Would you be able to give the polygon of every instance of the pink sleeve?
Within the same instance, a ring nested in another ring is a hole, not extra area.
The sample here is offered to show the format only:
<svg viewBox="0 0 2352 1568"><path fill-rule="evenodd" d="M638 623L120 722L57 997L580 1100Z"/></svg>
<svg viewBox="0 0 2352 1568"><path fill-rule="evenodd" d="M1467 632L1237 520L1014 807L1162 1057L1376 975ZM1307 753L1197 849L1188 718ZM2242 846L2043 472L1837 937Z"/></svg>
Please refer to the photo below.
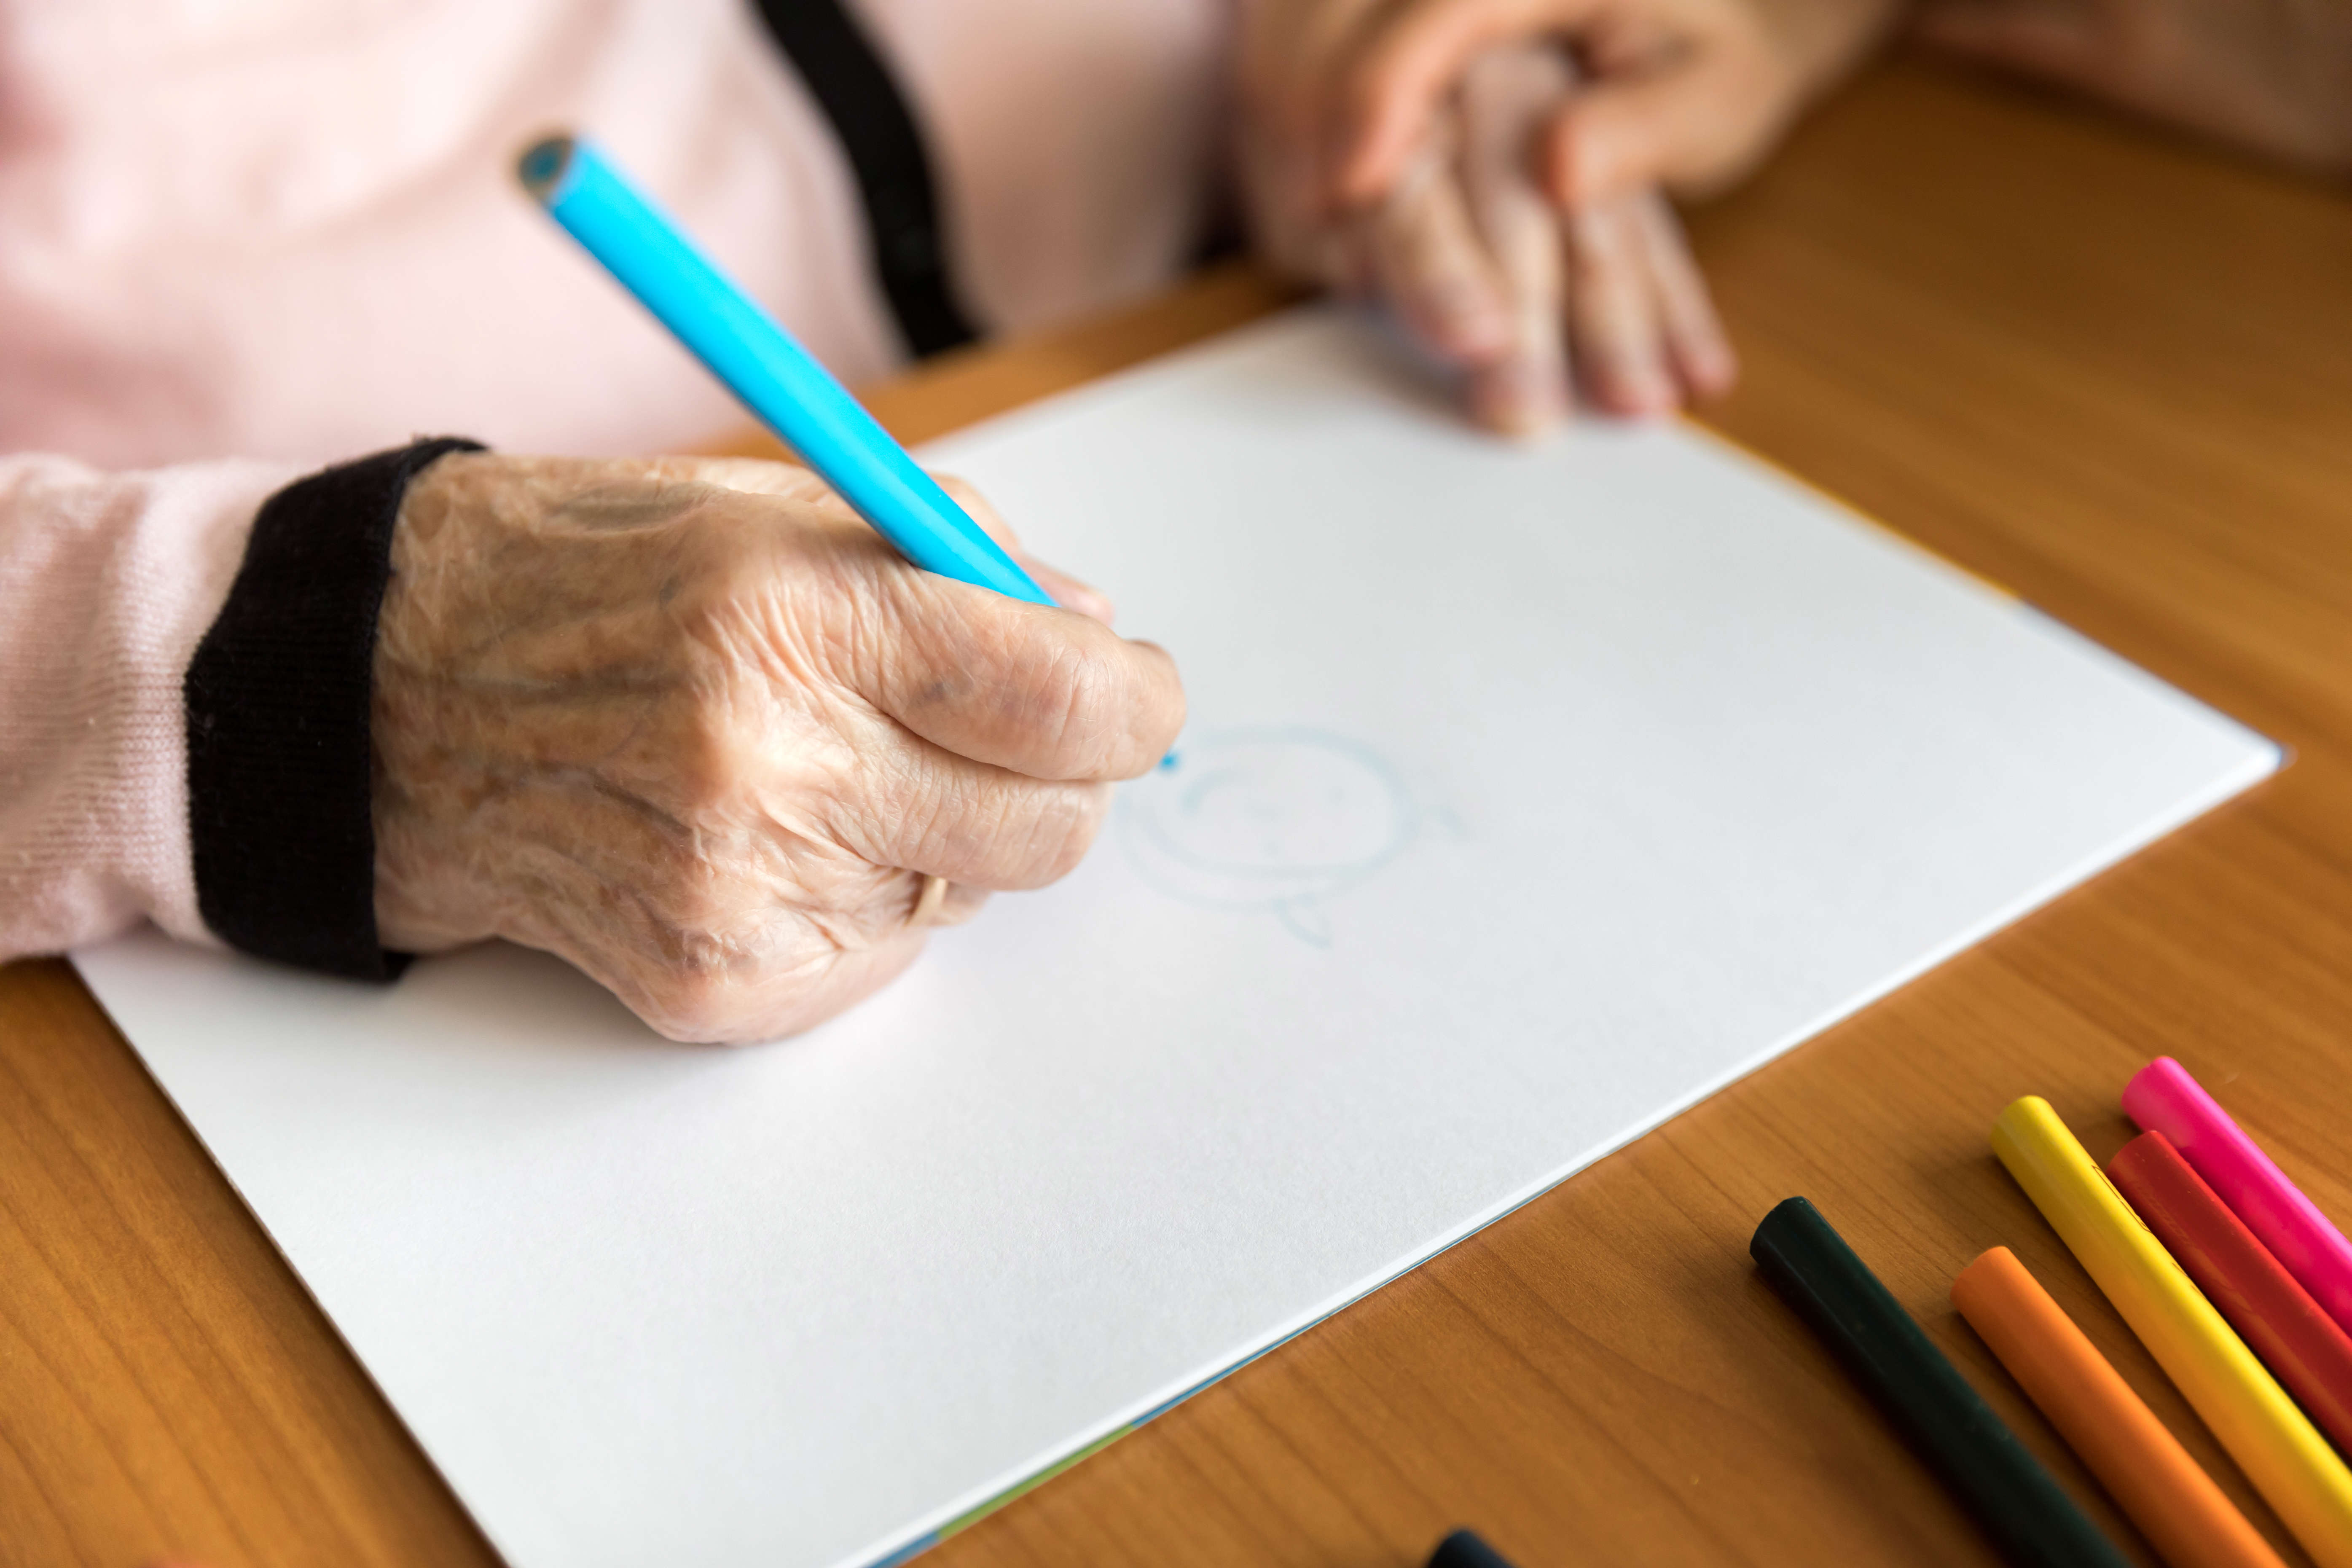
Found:
<svg viewBox="0 0 2352 1568"><path fill-rule="evenodd" d="M149 918L175 936L210 942L198 913L190 858L182 681L196 646L225 601L259 504L297 475L290 466L239 461L205 463L138 473L102 473L62 457L0 455L0 960L99 941Z"/></svg>

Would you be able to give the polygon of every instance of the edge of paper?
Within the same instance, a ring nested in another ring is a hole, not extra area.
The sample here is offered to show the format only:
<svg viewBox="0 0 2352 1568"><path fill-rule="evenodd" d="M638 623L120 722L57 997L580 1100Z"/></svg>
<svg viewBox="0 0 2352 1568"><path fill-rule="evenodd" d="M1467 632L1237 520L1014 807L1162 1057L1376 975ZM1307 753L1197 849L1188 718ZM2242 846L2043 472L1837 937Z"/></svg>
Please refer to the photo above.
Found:
<svg viewBox="0 0 2352 1568"><path fill-rule="evenodd" d="M2251 744L2245 762L2176 809L2049 879L1853 999L1805 1023L1617 1137L1588 1148L1458 1226L1268 1332L1168 1384L1119 1414L959 1497L919 1521L835 1562L833 1568L897 1568L1310 1329L1453 1248L1581 1172L1772 1061L2275 774L2288 759L2281 744L2209 708L2206 711L2242 731ZM2082 635L2021 603L2020 609L2078 637ZM2084 637L2110 659L2120 657Z"/></svg>

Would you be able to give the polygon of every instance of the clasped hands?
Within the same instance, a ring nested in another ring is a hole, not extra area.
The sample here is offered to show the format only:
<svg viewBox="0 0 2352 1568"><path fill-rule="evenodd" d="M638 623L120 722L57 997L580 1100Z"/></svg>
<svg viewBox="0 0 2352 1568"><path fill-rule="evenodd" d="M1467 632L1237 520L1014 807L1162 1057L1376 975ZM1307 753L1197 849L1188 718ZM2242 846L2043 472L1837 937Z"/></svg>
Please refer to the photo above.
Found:
<svg viewBox="0 0 2352 1568"><path fill-rule="evenodd" d="M1240 58L1242 179L1260 245L1278 265L1344 293L1380 300L1426 353L1457 373L1469 413L1498 431L1536 431L1566 416L1578 397L1611 414L1652 415L1728 387L1735 359L1664 195L1714 190L1745 173L1803 103L1894 23L1897 0L1244 0Z"/></svg>

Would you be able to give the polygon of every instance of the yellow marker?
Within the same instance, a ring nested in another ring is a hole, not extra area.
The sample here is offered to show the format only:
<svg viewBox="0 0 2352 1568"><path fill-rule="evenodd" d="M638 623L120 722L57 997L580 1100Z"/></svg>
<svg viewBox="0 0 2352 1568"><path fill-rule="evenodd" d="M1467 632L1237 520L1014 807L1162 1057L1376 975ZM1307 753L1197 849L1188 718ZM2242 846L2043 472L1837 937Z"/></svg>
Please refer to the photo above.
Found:
<svg viewBox="0 0 2352 1568"><path fill-rule="evenodd" d="M2327 1568L2352 1568L2352 1473L2133 1211L2045 1100L2033 1095L2013 1102L1997 1121L1991 1148L2222 1444L2314 1559Z"/></svg>

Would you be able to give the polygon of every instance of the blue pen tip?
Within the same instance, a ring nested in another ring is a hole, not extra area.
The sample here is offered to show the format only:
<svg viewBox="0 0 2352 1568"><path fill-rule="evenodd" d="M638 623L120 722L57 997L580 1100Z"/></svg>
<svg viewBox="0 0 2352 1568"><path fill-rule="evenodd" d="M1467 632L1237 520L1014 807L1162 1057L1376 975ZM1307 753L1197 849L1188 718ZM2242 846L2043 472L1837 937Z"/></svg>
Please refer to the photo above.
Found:
<svg viewBox="0 0 2352 1568"><path fill-rule="evenodd" d="M566 133L543 138L524 151L518 161L517 171L520 182L532 195L544 202L550 199L570 166L575 144L573 138Z"/></svg>
<svg viewBox="0 0 2352 1568"><path fill-rule="evenodd" d="M1158 765L1160 772L1168 772L1175 770L1179 764L1179 753L1172 750L1164 755Z"/></svg>

